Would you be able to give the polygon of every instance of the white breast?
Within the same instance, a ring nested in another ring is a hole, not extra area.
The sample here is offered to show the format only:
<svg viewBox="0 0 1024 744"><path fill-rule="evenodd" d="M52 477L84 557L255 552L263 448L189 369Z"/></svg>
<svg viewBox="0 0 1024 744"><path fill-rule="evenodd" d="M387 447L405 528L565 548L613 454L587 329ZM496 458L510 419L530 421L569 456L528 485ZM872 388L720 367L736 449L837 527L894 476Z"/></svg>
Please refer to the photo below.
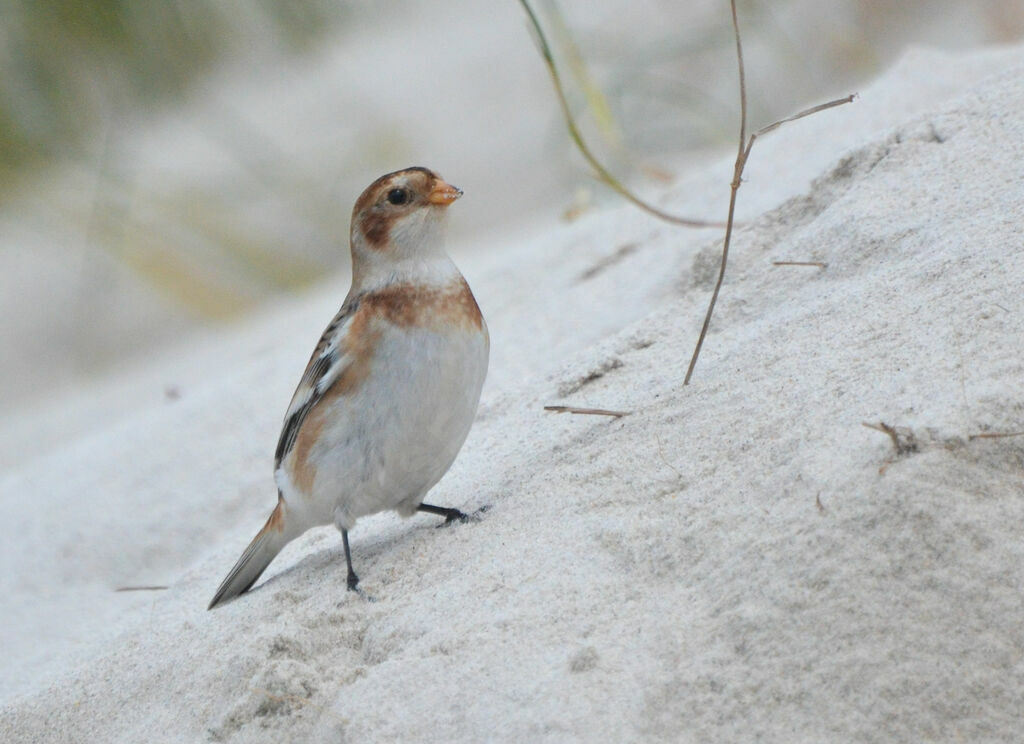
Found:
<svg viewBox="0 0 1024 744"><path fill-rule="evenodd" d="M402 328L390 326L375 348L370 373L357 392L332 400L323 414L324 426L310 459L317 470L311 493L302 496L316 524L333 522L348 530L359 517L392 508L409 515L451 466L473 423L487 369L489 348L486 325L479 329L442 332L416 327Z"/></svg>

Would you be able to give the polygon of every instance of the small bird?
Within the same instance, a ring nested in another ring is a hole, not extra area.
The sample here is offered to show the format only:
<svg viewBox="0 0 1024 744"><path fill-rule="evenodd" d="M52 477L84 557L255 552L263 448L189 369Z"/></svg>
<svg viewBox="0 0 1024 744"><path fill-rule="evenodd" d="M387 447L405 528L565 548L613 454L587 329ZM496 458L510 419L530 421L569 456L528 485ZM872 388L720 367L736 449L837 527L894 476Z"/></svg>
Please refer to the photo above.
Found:
<svg viewBox="0 0 1024 744"><path fill-rule="evenodd" d="M372 183L355 202L351 223L352 285L343 304L318 341L287 410L274 460L278 502L270 517L220 585L208 610L247 591L286 544L312 527L334 523L341 532L348 571L347 588L355 591L359 580L353 569L348 534L360 517L391 509L406 517L418 511L445 517L446 523L468 518L460 510L422 503L425 496L449 469L470 431L488 367L489 339L487 327L470 287L443 247L447 208L464 193L427 168L413 167L384 175Z"/></svg>

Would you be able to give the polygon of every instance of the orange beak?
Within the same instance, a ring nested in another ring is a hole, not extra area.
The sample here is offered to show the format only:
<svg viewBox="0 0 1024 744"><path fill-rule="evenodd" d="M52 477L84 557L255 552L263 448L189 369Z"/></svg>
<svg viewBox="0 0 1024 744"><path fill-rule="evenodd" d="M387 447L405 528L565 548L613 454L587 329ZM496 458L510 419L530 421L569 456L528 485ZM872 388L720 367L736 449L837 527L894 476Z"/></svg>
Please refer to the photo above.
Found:
<svg viewBox="0 0 1024 744"><path fill-rule="evenodd" d="M441 179L437 179L433 188L428 197L428 201L434 204L446 206L452 203L463 195L463 190L449 184Z"/></svg>

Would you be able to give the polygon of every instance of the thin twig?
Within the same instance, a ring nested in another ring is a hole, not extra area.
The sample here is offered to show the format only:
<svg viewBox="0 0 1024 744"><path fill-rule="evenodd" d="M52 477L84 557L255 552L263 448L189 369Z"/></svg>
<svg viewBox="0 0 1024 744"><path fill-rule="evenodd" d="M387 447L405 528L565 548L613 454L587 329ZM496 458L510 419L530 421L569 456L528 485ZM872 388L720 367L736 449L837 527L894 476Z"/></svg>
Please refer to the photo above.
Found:
<svg viewBox="0 0 1024 744"><path fill-rule="evenodd" d="M673 471L681 481L683 478L682 473L674 466L668 460L664 453L662 441L656 429L653 431L658 447L658 451L663 463Z"/></svg>
<svg viewBox="0 0 1024 744"><path fill-rule="evenodd" d="M862 422L862 426L887 434L892 439L895 449L900 450L900 444L897 433L893 427L881 422L879 424L875 424L867 422Z"/></svg>
<svg viewBox="0 0 1024 744"><path fill-rule="evenodd" d="M737 158L734 167L734 173L730 188L730 198L719 273L699 336L684 379L684 385L688 385L709 327L714 308L725 274L733 226L736 200L744 166L749 149L745 149L746 143L747 108L744 65L735 0L731 0L731 9L739 73L739 81L741 112L740 132Z"/></svg>
<svg viewBox="0 0 1024 744"><path fill-rule="evenodd" d="M798 113L777 121L758 130L753 136L756 137L762 136L785 124L822 111L841 105L850 103L855 99L857 94L849 94L848 96L817 105L804 110Z"/></svg>
<svg viewBox="0 0 1024 744"><path fill-rule="evenodd" d="M590 415L600 415L618 418L629 415L629 412L595 408L584 408L572 406L554 405L546 405L543 410L558 413L564 413Z"/></svg>
<svg viewBox="0 0 1024 744"><path fill-rule="evenodd" d="M772 123L760 129L751 135L744 152L743 157L743 163L744 167L754 143L759 137L776 129L782 125L831 108L850 103L856 98L856 94L850 94L842 98L836 99L811 107L791 116Z"/></svg>
<svg viewBox="0 0 1024 744"><path fill-rule="evenodd" d="M732 21L734 32L739 74L738 78L739 82L741 110L741 123L739 137L739 153L743 155L746 142L747 110L747 102L745 82L745 68L742 50L741 36L739 31L737 10L735 0L730 0ZM734 183L738 182L742 169L738 160L734 175ZM737 183L733 190L739 187Z"/></svg>
<svg viewBox="0 0 1024 744"><path fill-rule="evenodd" d="M889 436L892 441L897 455L901 456L907 454L918 451L918 443L912 431L906 430L906 434L901 436L900 432L894 427L881 421L877 424L866 422L862 422L863 426L883 433Z"/></svg>
<svg viewBox="0 0 1024 744"><path fill-rule="evenodd" d="M601 180L623 197L641 209L658 218L671 223L691 227L722 227L722 223L681 217L664 211L639 198L618 180L597 158L586 143L572 113L555 63L553 54L536 15L527 0L519 0L527 14L542 56L551 76L557 97L571 137L582 155Z"/></svg>
<svg viewBox="0 0 1024 744"><path fill-rule="evenodd" d="M734 223L736 200L746 162L757 138L785 124L827 109L852 102L855 94L814 106L768 125L747 136L747 103L744 61L735 0L730 0L739 74L741 119L737 157L730 189L730 197L719 273L698 339L684 379L684 385L689 384L712 318L714 308L724 279ZM651 205L630 192L596 157L586 143L571 111L554 59L553 53L536 15L527 0L519 0L532 27L540 51L552 79L557 97L571 137L582 155L603 182L637 207L667 222L694 227L721 227L722 223L678 217Z"/></svg>
<svg viewBox="0 0 1024 744"><path fill-rule="evenodd" d="M569 72L568 77L580 88L592 117L606 143L616 150L622 150L621 133L605 95L590 73L582 53L575 41L563 14L557 4L556 0L545 0L543 12L554 30L549 35L553 38L561 51Z"/></svg>
<svg viewBox="0 0 1024 744"><path fill-rule="evenodd" d="M1024 431L1019 432L997 433L982 433L969 435L968 440L982 439L994 439L1015 437L1020 436L1024 436Z"/></svg>
<svg viewBox="0 0 1024 744"><path fill-rule="evenodd" d="M159 591L168 590L168 586L155 585L151 586L125 586L116 588L114 592L154 591Z"/></svg>
<svg viewBox="0 0 1024 744"><path fill-rule="evenodd" d="M809 108L791 116L775 122L758 130L747 138L747 104L744 61L735 0L730 0L739 75L740 102L741 116L739 142L731 189L719 275L712 294L702 327L684 379L684 385L689 384L712 318L713 312L725 274L734 223L735 206L744 168L754 143L758 137L777 128L786 123L840 105L851 102L855 96L851 95Z"/></svg>
<svg viewBox="0 0 1024 744"><path fill-rule="evenodd" d="M823 269L827 268L827 264L823 262L805 261L773 261L771 265L780 266L806 266L817 267Z"/></svg>

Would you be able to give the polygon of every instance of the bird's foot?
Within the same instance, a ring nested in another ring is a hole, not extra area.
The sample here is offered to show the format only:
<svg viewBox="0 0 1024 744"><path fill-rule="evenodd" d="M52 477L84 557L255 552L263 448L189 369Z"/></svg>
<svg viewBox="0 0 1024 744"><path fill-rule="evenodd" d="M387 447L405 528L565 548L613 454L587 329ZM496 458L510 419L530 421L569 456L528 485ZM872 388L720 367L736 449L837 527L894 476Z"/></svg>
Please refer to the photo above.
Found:
<svg viewBox="0 0 1024 744"><path fill-rule="evenodd" d="M462 524L470 522L478 522L482 520L484 513L490 509L490 505L484 505L473 512L468 514L455 509L450 510L452 514L446 515L445 521L436 527L441 528L448 527L457 522Z"/></svg>
<svg viewBox="0 0 1024 744"><path fill-rule="evenodd" d="M366 593L363 589L358 586L359 580L357 576L352 572L350 572L347 578L347 590L352 592L365 601L371 603L377 601L374 597Z"/></svg>
<svg viewBox="0 0 1024 744"><path fill-rule="evenodd" d="M447 515L443 524L438 526L448 526L455 522L466 523L469 519L468 515L461 511L456 509L451 509Z"/></svg>

